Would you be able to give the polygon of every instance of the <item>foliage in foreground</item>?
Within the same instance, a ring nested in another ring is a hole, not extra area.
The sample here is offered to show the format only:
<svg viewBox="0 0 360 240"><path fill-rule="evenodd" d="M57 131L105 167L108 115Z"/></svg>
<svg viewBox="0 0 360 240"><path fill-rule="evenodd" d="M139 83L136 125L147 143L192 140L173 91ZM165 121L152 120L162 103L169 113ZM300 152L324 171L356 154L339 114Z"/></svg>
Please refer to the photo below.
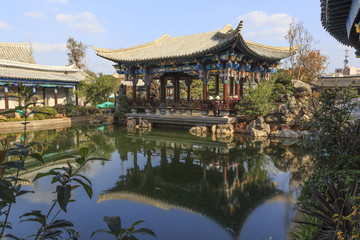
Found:
<svg viewBox="0 0 360 240"><path fill-rule="evenodd" d="M116 216L112 216L112 217L105 216L103 220L107 225L109 230L101 229L94 231L91 235L91 237L99 233L107 233L114 236L116 240L136 240L135 234L148 235L155 237L156 237L155 233L151 230L146 228L143 228L135 229L135 225L136 226L144 221L137 221L129 228L122 228L121 221L120 217Z"/></svg>
<svg viewBox="0 0 360 240"><path fill-rule="evenodd" d="M51 184L56 183L56 197L48 211L44 213L38 210L32 210L20 216L21 221L18 223L27 222L33 222L40 225L35 232L26 237L33 239L71 239L76 240L80 237L80 233L74 229L74 224L65 219L57 219L58 214L62 211L67 213L67 205L75 200L71 198L74 190L80 187L82 187L91 199L93 193L91 181L79 172L88 161L97 160L106 160L108 159L91 156L95 150L91 151L86 146L78 150L78 155L63 157L73 159L76 161L67 160L67 167L54 168L47 172L43 173L39 173L33 178L32 182L44 177L51 176ZM25 163L29 157L44 163L43 156L39 153L33 153L34 147L40 143L35 142L27 144L26 135L26 127L29 122L25 121L33 114L47 114L36 111L28 111L30 107L37 99L31 88L25 86L21 86L21 90L16 97L24 102L24 106L17 107L24 112L24 137L21 144L15 142L15 147L8 149L7 152L0 152L0 239L14 239L19 240L24 238L20 238L11 233L12 225L9 219L11 211L15 206L16 200L19 196L26 194L34 193L33 191L23 190L21 183L28 180L19 178L20 171L26 171ZM142 221L133 225L130 229L126 229L128 238L121 239L137 239L131 237L133 233L146 233L155 236L151 230L145 229L134 230L134 226ZM16 110L11 110L4 113L10 113ZM55 213L56 207L60 208ZM8 160L10 156L11 160Z"/></svg>
<svg viewBox="0 0 360 240"><path fill-rule="evenodd" d="M358 121L351 122L351 114L357 104L353 100L356 95L349 89L324 89L318 98L312 98L308 108L312 115L310 123L310 128L314 130L306 141L304 141L304 146L310 150L313 153L315 168L322 170L359 169L360 159L360 122Z"/></svg>
<svg viewBox="0 0 360 240"><path fill-rule="evenodd" d="M323 179L327 187L328 191L326 195L322 195L317 189L313 188L311 192L312 197L320 204L309 204L303 207L300 211L309 216L314 218L318 221L315 223L308 221L299 221L298 223L306 224L320 228L318 232L319 236L319 239L342 239L347 240L360 238L360 196L357 192L358 186L358 179L356 179L352 186L347 186L341 179L337 179L336 186L333 182L329 182L327 179Z"/></svg>

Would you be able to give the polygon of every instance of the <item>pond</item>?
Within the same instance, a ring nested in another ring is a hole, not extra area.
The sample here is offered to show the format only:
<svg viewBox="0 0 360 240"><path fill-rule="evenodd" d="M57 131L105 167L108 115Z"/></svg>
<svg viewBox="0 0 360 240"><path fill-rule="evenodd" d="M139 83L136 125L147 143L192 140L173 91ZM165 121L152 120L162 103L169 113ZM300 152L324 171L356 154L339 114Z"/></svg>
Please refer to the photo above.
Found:
<svg viewBox="0 0 360 240"><path fill-rule="evenodd" d="M81 239L90 239L91 232L97 229L107 227L103 221L103 216L121 216L123 227L128 227L137 220L146 221L140 226L152 229L160 240L177 239L284 239L296 209L295 202L300 193L302 181L307 173L298 171L299 162L308 160L309 156L304 153L294 140L282 140L254 139L247 136L236 135L228 140L193 136L187 132L171 129L154 129L150 132L129 131L125 128L107 127L82 127L32 132L28 134L27 139L32 142L40 142L36 150L44 154L46 163L42 165L32 159L27 162L28 171L21 173L21 178L31 180L37 173L47 171L54 167L66 166L67 159L60 159L70 154L75 154L83 145L95 150L94 156L107 158L111 161L97 161L89 162L82 171L92 182L94 193L90 200L83 189L76 189L72 197L76 201L68 204L68 213L61 212L57 217L72 221L77 229L82 233ZM40 210L47 212L54 197L55 185L50 184L51 178L45 178L27 184L26 188L36 192L20 197L11 212L11 221L14 229L12 233L19 237L24 237L37 231L34 225L28 222L19 223L19 215L31 210ZM9 148L13 143L21 141L22 134L0 135L0 151ZM98 233L93 239L110 239ZM139 236L140 239L154 239L146 236Z"/></svg>

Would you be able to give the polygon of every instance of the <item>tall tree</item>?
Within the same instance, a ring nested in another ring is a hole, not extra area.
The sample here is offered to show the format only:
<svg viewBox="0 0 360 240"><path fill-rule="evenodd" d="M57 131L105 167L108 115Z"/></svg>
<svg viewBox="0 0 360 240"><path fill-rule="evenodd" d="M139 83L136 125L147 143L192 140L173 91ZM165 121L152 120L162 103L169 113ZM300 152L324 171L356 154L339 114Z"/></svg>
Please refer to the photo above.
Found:
<svg viewBox="0 0 360 240"><path fill-rule="evenodd" d="M302 22L295 23L295 21L293 20L285 37L289 43L290 51L294 53L290 58L290 66L289 70L290 74L292 74L294 78L307 82L315 80L315 78L323 74L327 67L328 63L328 57L322 54L321 54L320 50L315 47L316 43L313 37L308 30L304 27ZM296 46L298 46L297 52L295 53Z"/></svg>
<svg viewBox="0 0 360 240"><path fill-rule="evenodd" d="M77 90L77 94L84 99L84 105L87 105L89 103L96 105L108 101L109 95L116 93L120 85L120 81L116 78L111 75L104 75L100 72L99 75L95 77L88 77L85 81L81 81Z"/></svg>
<svg viewBox="0 0 360 240"><path fill-rule="evenodd" d="M79 42L74 39L73 37L69 37L67 40L67 46L66 46L68 51L67 56L68 54L68 60L70 64L74 64L75 62L76 67L80 69L84 69L86 66L85 59L86 61L86 53L88 46L80 41Z"/></svg>

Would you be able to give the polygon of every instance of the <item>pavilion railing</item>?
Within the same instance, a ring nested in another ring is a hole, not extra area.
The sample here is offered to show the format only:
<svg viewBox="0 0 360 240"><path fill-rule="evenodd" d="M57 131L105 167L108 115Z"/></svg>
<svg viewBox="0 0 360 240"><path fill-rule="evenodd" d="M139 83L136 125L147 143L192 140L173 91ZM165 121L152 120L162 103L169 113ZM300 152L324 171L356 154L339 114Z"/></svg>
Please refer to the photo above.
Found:
<svg viewBox="0 0 360 240"><path fill-rule="evenodd" d="M218 102L215 100L192 100L188 101L183 99L180 100L168 99L165 102L161 103L161 101L152 99L148 101L148 100L137 99L135 103L131 100L128 100L129 106L131 108L143 109L150 108L161 108L182 109L203 110L227 110L231 111L235 110L235 106L239 101L221 100Z"/></svg>

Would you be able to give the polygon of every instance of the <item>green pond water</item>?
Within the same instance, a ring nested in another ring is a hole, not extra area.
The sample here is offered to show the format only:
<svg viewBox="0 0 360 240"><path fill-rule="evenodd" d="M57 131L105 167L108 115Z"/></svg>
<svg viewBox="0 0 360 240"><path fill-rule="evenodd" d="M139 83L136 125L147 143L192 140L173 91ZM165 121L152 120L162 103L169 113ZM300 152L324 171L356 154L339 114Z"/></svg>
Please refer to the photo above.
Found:
<svg viewBox="0 0 360 240"><path fill-rule="evenodd" d="M209 133L207 137L198 137L184 131L172 129L154 129L150 132L129 131L125 128L119 128L111 126L101 127L82 127L32 132L27 135L28 142L40 142L36 150L43 153L46 163L42 165L31 159L27 163L28 172L21 172L21 178L31 180L37 173L47 171L54 167L66 166L66 160L53 161L69 154L75 154L83 145L95 150L95 156L107 158L111 161L95 161L87 163L82 173L92 181L94 193L90 200L83 189L75 189L73 197L76 201L68 204L68 213L61 212L58 217L67 219L73 222L77 230L82 232L81 239L89 239L92 231L106 226L102 219L106 216L121 216L123 226L128 227L136 220L145 220L141 227L148 227L155 232L159 240L179 239L284 239L296 209L295 205L305 173L297 171L300 160L307 161L309 156L304 153L294 140L263 140L237 135L232 139L213 139ZM50 184L51 178L44 178L31 184L27 184L26 189L34 190L36 194L28 194L20 197L11 211L12 233L19 237L24 237L36 231L35 225L28 222L19 223L19 215L32 210L41 210L47 212L53 199L56 186ZM22 140L22 134L0 135L0 150L5 150ZM111 239L100 234L92 239ZM139 239L154 239L146 236L139 236Z"/></svg>

